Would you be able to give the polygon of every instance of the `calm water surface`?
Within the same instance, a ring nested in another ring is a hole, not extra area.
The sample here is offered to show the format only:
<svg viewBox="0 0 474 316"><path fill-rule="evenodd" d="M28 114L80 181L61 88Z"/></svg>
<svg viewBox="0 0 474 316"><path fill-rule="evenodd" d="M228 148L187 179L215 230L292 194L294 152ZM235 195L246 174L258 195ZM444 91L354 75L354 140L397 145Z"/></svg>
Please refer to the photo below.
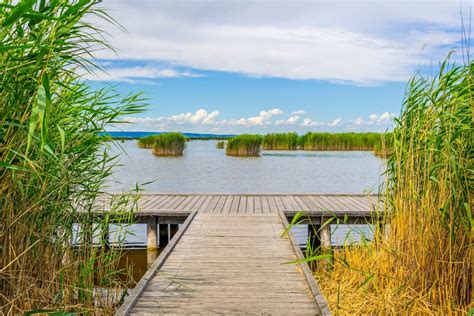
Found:
<svg viewBox="0 0 474 316"><path fill-rule="evenodd" d="M263 151L261 157L253 158L227 157L224 150L215 149L216 141L188 141L183 158L155 157L150 150L138 148L135 141L131 140L120 144L126 153L118 148L113 149L115 154L119 154L119 166L116 167L108 185L110 191L120 191L128 189L137 184L152 182L143 187L145 191L154 192L201 193L363 193L369 191L376 191L381 180L382 160L375 156L371 152L357 151L342 152L338 151L311 152L305 151Z"/></svg>
<svg viewBox="0 0 474 316"><path fill-rule="evenodd" d="M144 184L143 189L149 192L203 193L355 193L376 192L382 180L383 161L370 152L358 151L341 152L337 151L312 152L302 151L262 151L262 156L257 158L227 157L224 150L216 149L216 141L193 141L187 142L184 157L155 157L150 150L138 148L134 139L120 144L122 148L114 147L113 154L119 155L118 164L107 184L107 190L115 192L131 189L137 184ZM366 225L339 226L331 225L333 245L340 245L347 241L358 241L361 233L370 239L372 230ZM134 276L137 281L146 269L146 252L143 248L126 252L124 264L128 266L132 263ZM130 227L131 234L125 239L130 246L144 246L146 242L146 225L136 224ZM303 246L307 239L307 225L301 225L294 228L297 241Z"/></svg>

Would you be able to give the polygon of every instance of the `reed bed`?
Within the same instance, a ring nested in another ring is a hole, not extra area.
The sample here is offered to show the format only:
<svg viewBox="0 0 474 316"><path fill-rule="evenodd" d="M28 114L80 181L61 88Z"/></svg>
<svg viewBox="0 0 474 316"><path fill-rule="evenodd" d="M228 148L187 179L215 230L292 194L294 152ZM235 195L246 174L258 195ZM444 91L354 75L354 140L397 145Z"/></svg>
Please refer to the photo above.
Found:
<svg viewBox="0 0 474 316"><path fill-rule="evenodd" d="M433 78L426 78L418 75L409 82L401 116L396 120L391 142L391 156L388 162L387 179L384 200L385 217L382 222L376 222L376 227L387 227L387 231L377 230L374 240L370 243L345 248L335 253L332 270L319 269L315 274L335 314L429 314L446 315L465 314L474 307L472 302L473 292L473 231L472 200L474 167L473 162L473 85L474 62L459 67L449 64L449 58L441 66L438 74Z"/></svg>
<svg viewBox="0 0 474 316"><path fill-rule="evenodd" d="M273 133L263 136L263 143L262 147L266 150L294 150L298 149L298 141L299 137L297 133L292 132L290 133Z"/></svg>
<svg viewBox="0 0 474 316"><path fill-rule="evenodd" d="M229 139L227 143L226 151L226 155L230 156L247 157L256 157L260 156L260 149L263 141L263 137L259 135L243 134Z"/></svg>
<svg viewBox="0 0 474 316"><path fill-rule="evenodd" d="M142 148L149 149L153 148L154 142L157 135L150 135L138 139L137 142L138 147Z"/></svg>
<svg viewBox="0 0 474 316"><path fill-rule="evenodd" d="M153 140L153 144L152 146L153 150L153 154L160 156L179 156L183 155L183 152L185 148L186 137L180 133L167 133L165 134L155 135Z"/></svg>
<svg viewBox="0 0 474 316"><path fill-rule="evenodd" d="M225 142L223 141L218 141L216 144L216 148L219 149L224 149L225 147Z"/></svg>
<svg viewBox="0 0 474 316"><path fill-rule="evenodd" d="M95 50L106 48L100 29L85 22L91 19L112 20L101 10L96 8L98 1L7 1L0 6L0 100L0 218L0 314L11 315L42 309L60 311L73 311L79 314L111 314L123 295L127 285L127 273L117 269L120 252L108 247L107 229L111 216L115 213L118 226L114 242L120 246L128 225L132 220L132 211L136 201L126 194L110 201L111 213L101 220L94 217L94 210L102 187L114 164L114 159L109 153L110 142L103 136L106 127L121 121L119 117L139 112L144 108L139 95L122 96L110 89L94 90L75 73L78 68L100 70L99 66L89 55ZM72 237L85 243L77 249L71 242ZM95 236L101 240L101 244L93 246L91 241ZM81 228L73 234L74 223L79 223Z"/></svg>
<svg viewBox="0 0 474 316"><path fill-rule="evenodd" d="M335 150L339 151L352 150L366 150L373 151L377 146L381 146L382 138L382 133L321 133L309 132L298 138L298 147L303 150L310 150L314 151L325 150Z"/></svg>

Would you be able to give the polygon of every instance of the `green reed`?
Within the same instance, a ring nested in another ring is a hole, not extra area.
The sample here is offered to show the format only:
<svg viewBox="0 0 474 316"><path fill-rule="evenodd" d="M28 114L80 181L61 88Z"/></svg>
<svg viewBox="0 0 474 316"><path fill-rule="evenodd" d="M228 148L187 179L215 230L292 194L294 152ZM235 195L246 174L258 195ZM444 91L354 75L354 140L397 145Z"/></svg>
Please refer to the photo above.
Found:
<svg viewBox="0 0 474 316"><path fill-rule="evenodd" d="M263 137L259 135L242 134L242 135L237 136L229 139L227 143L226 151L226 155L230 156L251 157L258 157L260 154L260 149L263 141Z"/></svg>
<svg viewBox="0 0 474 316"><path fill-rule="evenodd" d="M376 230L374 240L362 246L344 248L334 253L334 263L331 271L319 270L316 275L333 310L340 314L356 312L363 314L430 314L449 315L466 314L472 305L473 244L473 230L472 199L474 166L473 143L474 61L459 67L451 64L448 57L434 77L415 76L408 84L401 115L395 121L394 129L388 139L390 154L386 171L387 182L382 194L383 218L375 219L375 227L385 227Z"/></svg>
<svg viewBox="0 0 474 316"><path fill-rule="evenodd" d="M292 132L290 133L276 133L266 134L263 138L263 143L262 147L266 150L294 150L298 149L298 141L299 137L297 133Z"/></svg>
<svg viewBox="0 0 474 316"><path fill-rule="evenodd" d="M155 155L160 156L179 156L183 155L183 152L185 148L186 137L180 133L168 133L164 134L154 135L153 140L152 148Z"/></svg>
<svg viewBox="0 0 474 316"><path fill-rule="evenodd" d="M219 149L224 149L225 147L225 142L223 141L218 141L216 144L216 148Z"/></svg>
<svg viewBox="0 0 474 316"><path fill-rule="evenodd" d="M148 149L153 148L153 146L156 136L159 136L157 135L147 135L149 136L142 137L137 140L137 143L138 147L142 148L146 148Z"/></svg>
<svg viewBox="0 0 474 316"><path fill-rule="evenodd" d="M105 237L97 247L92 245L91 238L104 235L109 223L109 216L99 219L93 215L97 198L114 164L114 157L109 154L110 143L104 136L105 128L121 121L120 117L143 111L143 101L139 95L133 94L122 96L110 88L93 89L78 74L78 69L100 71L100 66L90 55L96 50L109 47L102 40L102 31L87 22L92 19L113 20L96 5L101 1L32 1L28 0L16 1L5 0L0 6L0 129L0 306L0 314L20 314L28 310L43 309L75 310L81 313L112 313L118 297L127 286L117 276L118 252L107 247L108 242ZM117 244L123 242L124 230L132 218L130 211L136 203L127 194L110 201L111 213L120 213L114 220L118 222ZM87 243L76 249L71 243L74 223L79 223L81 228L74 237ZM108 288L109 291L94 292L95 287Z"/></svg>
<svg viewBox="0 0 474 316"><path fill-rule="evenodd" d="M377 146L381 146L382 140L382 133L319 133L309 132L299 137L298 142L299 149L306 150L368 150L373 151Z"/></svg>

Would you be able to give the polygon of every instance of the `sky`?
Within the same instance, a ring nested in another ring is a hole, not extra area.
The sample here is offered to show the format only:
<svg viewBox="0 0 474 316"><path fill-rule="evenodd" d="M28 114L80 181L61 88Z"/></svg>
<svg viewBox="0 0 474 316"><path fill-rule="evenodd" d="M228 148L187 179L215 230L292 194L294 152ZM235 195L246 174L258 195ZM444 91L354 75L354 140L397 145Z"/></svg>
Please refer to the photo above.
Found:
<svg viewBox="0 0 474 316"><path fill-rule="evenodd" d="M121 26L109 24L91 16L90 21L106 31L106 38L116 51L105 50L97 51L95 55L105 71L84 75L96 87L112 85L122 93L143 91L149 103L147 112L125 118L132 124L119 125L115 129L130 131L174 131L223 134L230 133L260 133L294 131L301 133L312 131L342 132L347 131L384 131L392 127L394 118L400 113L407 81L418 71L429 76L452 48L457 50L454 60L461 63L461 14L468 25L473 0L415 1L407 0L387 1L205 1L106 0L101 5Z"/></svg>

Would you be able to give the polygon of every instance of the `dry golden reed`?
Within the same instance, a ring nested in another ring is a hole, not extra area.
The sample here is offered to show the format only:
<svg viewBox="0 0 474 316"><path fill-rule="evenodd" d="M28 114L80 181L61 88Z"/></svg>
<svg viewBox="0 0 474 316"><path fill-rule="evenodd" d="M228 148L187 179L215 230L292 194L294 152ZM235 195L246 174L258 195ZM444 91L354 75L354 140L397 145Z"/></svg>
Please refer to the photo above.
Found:
<svg viewBox="0 0 474 316"><path fill-rule="evenodd" d="M433 78L415 77L410 81L401 115L396 121L392 137L391 156L387 163L387 181L383 198L385 212L383 222L377 222L375 227L385 227L385 231L378 229L372 243L348 247L335 252L333 270L318 269L316 276L335 314L420 314L447 315L464 314L473 308L473 219L472 215L473 163L473 84L474 62L458 67L450 64L449 59L440 66L439 74Z"/></svg>

